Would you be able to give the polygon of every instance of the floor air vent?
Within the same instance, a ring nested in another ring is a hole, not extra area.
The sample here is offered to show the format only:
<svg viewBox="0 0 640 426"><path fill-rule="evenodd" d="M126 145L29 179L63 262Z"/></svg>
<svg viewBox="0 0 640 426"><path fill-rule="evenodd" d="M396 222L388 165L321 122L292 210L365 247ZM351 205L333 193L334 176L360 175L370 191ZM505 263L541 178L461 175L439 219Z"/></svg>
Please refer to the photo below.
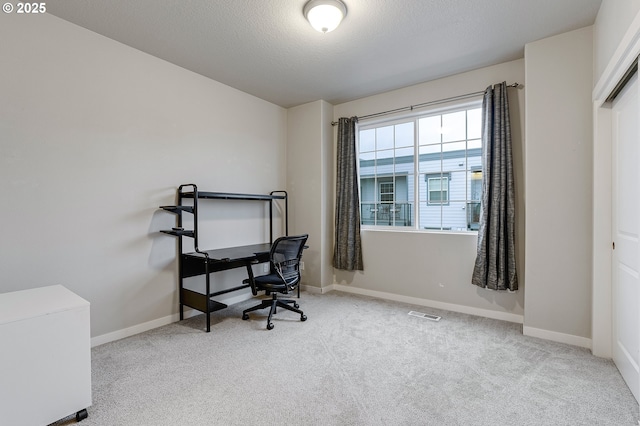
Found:
<svg viewBox="0 0 640 426"><path fill-rule="evenodd" d="M414 311L410 311L409 314L410 315L427 319L433 321L438 321L442 318L440 316L428 314L423 313Z"/></svg>

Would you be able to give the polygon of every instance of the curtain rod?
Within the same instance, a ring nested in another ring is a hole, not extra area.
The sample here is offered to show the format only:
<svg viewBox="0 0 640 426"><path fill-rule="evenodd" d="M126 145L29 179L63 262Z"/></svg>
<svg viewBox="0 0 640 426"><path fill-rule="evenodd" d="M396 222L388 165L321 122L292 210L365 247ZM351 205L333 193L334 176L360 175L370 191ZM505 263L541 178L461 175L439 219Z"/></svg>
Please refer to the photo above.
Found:
<svg viewBox="0 0 640 426"><path fill-rule="evenodd" d="M467 98L479 95L485 93L484 89L483 91L474 92L456 96L442 99L399 108L372 114L365 115L357 118L362 119L371 118L408 110L411 111L415 109L438 104ZM515 83L506 86L508 87L520 87L519 83L515 82ZM334 126L339 123L333 120L330 125Z"/></svg>

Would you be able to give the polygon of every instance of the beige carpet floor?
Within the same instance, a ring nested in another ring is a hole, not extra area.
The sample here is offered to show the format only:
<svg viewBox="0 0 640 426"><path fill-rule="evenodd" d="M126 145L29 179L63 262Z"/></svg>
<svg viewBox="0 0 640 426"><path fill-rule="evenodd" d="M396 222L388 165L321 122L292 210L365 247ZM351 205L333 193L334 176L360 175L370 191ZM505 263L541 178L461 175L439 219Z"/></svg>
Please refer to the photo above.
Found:
<svg viewBox="0 0 640 426"><path fill-rule="evenodd" d="M338 292L321 295L303 293L300 304L309 320L300 323L299 315L281 310L274 318L274 330L265 330L265 313L252 315L249 321L241 321L241 312L256 302L247 301L213 314L211 333L204 333L204 316L199 316L92 349L93 404L83 425L463 425L638 425L639 407L611 360L594 357L585 349L521 335L521 325ZM439 323L408 315L411 310L442 315ZM76 420L69 418L55 424L73 424Z"/></svg>

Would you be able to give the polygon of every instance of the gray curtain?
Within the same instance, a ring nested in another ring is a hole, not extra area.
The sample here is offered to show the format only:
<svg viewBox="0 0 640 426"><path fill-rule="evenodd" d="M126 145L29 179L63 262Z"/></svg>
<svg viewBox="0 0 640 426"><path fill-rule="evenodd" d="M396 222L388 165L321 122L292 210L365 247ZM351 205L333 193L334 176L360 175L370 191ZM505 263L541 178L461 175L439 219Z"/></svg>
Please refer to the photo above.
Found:
<svg viewBox="0 0 640 426"><path fill-rule="evenodd" d="M480 222L478 234L477 255L472 277L472 284L485 288L496 290L518 290L515 256L515 196L513 172L512 147L507 94L507 86L504 82L487 88L484 95L482 111L482 136L483 140L482 157L483 174Z"/></svg>
<svg viewBox="0 0 640 426"><path fill-rule="evenodd" d="M360 233L359 181L357 171L357 161L355 137L357 117L350 118L340 118L338 124L337 153L335 226L335 239L333 264L335 268L349 271L358 270L363 270L363 266Z"/></svg>

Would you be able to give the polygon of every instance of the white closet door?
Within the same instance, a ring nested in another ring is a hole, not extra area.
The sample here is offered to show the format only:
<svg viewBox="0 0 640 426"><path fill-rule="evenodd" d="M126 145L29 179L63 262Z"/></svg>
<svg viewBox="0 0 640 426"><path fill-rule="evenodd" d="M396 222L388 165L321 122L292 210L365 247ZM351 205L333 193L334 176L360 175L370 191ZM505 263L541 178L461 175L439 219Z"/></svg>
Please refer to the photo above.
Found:
<svg viewBox="0 0 640 426"><path fill-rule="evenodd" d="M613 359L637 401L640 396L640 251L640 150L638 78L636 74L614 101L612 108L613 174L612 178L613 186L613 226L612 233L614 241L612 261L613 305Z"/></svg>

